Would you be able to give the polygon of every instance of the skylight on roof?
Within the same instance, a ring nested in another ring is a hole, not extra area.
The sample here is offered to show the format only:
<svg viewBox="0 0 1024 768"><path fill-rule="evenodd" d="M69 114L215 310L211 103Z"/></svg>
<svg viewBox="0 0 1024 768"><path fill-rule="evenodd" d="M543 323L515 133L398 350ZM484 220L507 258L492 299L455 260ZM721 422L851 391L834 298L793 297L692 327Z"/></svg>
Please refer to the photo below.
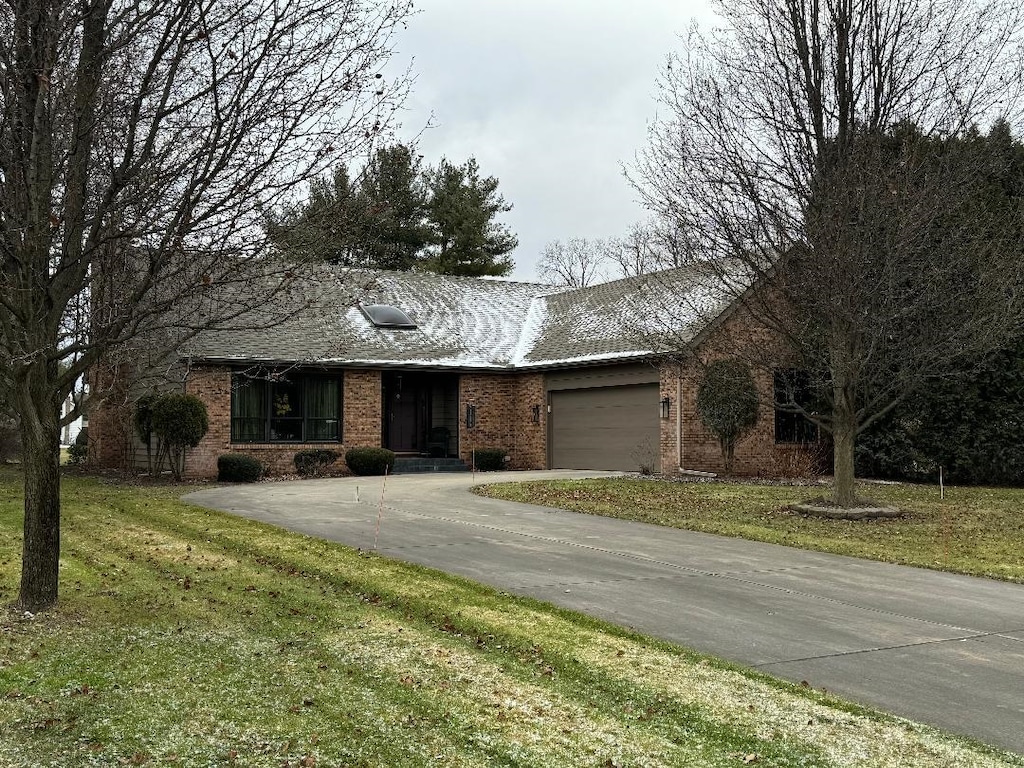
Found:
<svg viewBox="0 0 1024 768"><path fill-rule="evenodd" d="M381 328L404 329L416 329L417 325L404 311L391 305L381 304L372 304L368 305L360 304L359 307L374 326Z"/></svg>

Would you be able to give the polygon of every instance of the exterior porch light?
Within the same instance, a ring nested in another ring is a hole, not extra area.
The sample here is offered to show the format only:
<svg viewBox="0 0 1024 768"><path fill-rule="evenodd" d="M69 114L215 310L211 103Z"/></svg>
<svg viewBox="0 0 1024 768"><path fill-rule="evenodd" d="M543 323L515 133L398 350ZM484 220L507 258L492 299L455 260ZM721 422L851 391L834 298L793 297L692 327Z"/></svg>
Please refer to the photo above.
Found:
<svg viewBox="0 0 1024 768"><path fill-rule="evenodd" d="M533 424L540 424L541 416L541 405L537 404L531 406L531 420Z"/></svg>
<svg viewBox="0 0 1024 768"><path fill-rule="evenodd" d="M468 428L473 428L476 426L477 410L476 405L468 404L466 406L465 421L465 426Z"/></svg>
<svg viewBox="0 0 1024 768"><path fill-rule="evenodd" d="M671 402L670 398L666 396L660 400L660 417L663 419L667 419L670 417L671 409Z"/></svg>

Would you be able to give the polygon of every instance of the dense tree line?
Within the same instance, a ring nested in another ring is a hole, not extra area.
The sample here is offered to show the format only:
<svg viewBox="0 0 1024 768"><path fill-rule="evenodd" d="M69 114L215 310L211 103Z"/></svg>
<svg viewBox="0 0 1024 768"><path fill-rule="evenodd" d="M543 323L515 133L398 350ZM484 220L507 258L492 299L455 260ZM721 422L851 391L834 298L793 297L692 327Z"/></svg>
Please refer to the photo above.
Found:
<svg viewBox="0 0 1024 768"><path fill-rule="evenodd" d="M537 265L537 276L541 281L572 288L581 288L626 277L632 277L681 266L689 262L696 248L687 234L671 221L652 217L647 220L633 223L623 236L607 238L571 237L564 240L553 240L544 246Z"/></svg>
<svg viewBox="0 0 1024 768"><path fill-rule="evenodd" d="M951 363L899 399L894 408L861 434L856 454L858 472L867 476L935 481L940 467L951 483L1017 485L1024 483L1024 338L1018 337L987 353L958 355ZM980 178L952 215L937 223L937 228L960 231L977 238L973 222L980 219L994 222L996 236L1024 261L1024 147L1004 122L997 122L986 136L975 130L962 139L942 141L946 154L965 153L975 160ZM955 348L960 342L955 333L937 337L934 343ZM976 264L966 259L961 265L962 280L969 281ZM908 276L908 291L918 278ZM935 234L936 247L941 247L942 236ZM1001 286L991 286L998 298Z"/></svg>
<svg viewBox="0 0 1024 768"><path fill-rule="evenodd" d="M966 374L932 381L907 398L885 418L863 434L857 448L857 471L864 476L918 481L937 482L940 467L948 483L1024 486L1024 338L1005 349L965 363Z"/></svg>

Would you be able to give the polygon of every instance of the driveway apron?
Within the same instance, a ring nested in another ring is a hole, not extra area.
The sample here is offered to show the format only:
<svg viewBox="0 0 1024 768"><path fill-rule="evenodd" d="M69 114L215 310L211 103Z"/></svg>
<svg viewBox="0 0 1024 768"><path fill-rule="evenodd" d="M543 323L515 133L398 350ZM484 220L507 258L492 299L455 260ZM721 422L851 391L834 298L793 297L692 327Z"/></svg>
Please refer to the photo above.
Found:
<svg viewBox="0 0 1024 768"><path fill-rule="evenodd" d="M518 594L538 598L789 679L1024 754L1024 586L851 558L483 498L470 493L472 483L610 475L606 473L552 471L508 473L403 475L383 478L350 478L211 488L186 495L185 500L363 549L372 549L383 490L383 512L377 550L385 555L454 573Z"/></svg>

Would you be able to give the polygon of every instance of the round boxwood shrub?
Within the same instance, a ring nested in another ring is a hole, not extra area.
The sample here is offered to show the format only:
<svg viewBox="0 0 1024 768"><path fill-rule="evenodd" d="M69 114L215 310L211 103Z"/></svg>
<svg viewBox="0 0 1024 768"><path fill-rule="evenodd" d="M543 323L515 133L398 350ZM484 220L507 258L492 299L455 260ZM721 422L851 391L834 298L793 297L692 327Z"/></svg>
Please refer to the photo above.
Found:
<svg viewBox="0 0 1024 768"><path fill-rule="evenodd" d="M346 452L345 461L350 470L357 475L381 475L392 471L395 461L395 453L387 449L366 447L354 447Z"/></svg>
<svg viewBox="0 0 1024 768"><path fill-rule="evenodd" d="M474 455L475 466L478 471L493 471L505 469L505 460L508 452L502 448L482 448L475 450Z"/></svg>
<svg viewBox="0 0 1024 768"><path fill-rule="evenodd" d="M196 447L209 428L207 409L202 400L192 394L170 393L161 396L152 402L149 418L152 430L170 446Z"/></svg>
<svg viewBox="0 0 1024 768"><path fill-rule="evenodd" d="M185 449L195 447L207 432L209 424L206 406L198 397L189 394L175 393L167 393L152 401L151 410L151 424L152 430L160 440L161 449L166 453L174 479L180 480L183 474Z"/></svg>
<svg viewBox="0 0 1024 768"><path fill-rule="evenodd" d="M709 364L697 393L697 412L703 424L719 441L726 474L732 474L736 444L752 431L757 424L759 412L759 398L757 388L749 366L743 361L732 359L721 359Z"/></svg>
<svg viewBox="0 0 1024 768"><path fill-rule="evenodd" d="M300 476L307 477L319 475L325 469L335 462L338 457L338 453L330 449L308 449L296 452L293 459L297 472Z"/></svg>
<svg viewBox="0 0 1024 768"><path fill-rule="evenodd" d="M218 469L218 482L255 482L263 476L263 467L260 462L251 456L239 453L227 453L219 456L217 461Z"/></svg>

